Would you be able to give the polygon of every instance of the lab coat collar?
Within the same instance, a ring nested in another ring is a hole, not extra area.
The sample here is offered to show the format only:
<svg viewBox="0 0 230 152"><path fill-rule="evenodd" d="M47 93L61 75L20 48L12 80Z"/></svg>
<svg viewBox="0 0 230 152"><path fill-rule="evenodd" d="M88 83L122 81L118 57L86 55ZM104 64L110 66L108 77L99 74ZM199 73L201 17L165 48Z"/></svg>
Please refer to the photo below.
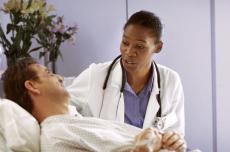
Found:
<svg viewBox="0 0 230 152"><path fill-rule="evenodd" d="M111 82L107 83L117 88L121 88L122 82L122 70L120 60L119 60L114 67L114 68L111 72L111 79L109 81ZM156 68L155 65L156 64L153 64L154 68L154 73L153 71L154 78L153 76L154 80L153 93L158 94L159 92L159 87L157 81L158 81Z"/></svg>

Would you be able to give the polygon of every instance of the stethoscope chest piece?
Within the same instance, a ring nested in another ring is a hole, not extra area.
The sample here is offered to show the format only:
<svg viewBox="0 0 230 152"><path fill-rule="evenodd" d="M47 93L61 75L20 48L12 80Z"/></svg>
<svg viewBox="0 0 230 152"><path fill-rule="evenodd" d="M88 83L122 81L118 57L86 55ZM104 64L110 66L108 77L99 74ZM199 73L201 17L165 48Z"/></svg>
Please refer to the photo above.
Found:
<svg viewBox="0 0 230 152"><path fill-rule="evenodd" d="M164 126L165 121L164 123L165 120L164 119L160 117L156 117L154 121L153 122L153 127L157 128L159 130L163 130Z"/></svg>

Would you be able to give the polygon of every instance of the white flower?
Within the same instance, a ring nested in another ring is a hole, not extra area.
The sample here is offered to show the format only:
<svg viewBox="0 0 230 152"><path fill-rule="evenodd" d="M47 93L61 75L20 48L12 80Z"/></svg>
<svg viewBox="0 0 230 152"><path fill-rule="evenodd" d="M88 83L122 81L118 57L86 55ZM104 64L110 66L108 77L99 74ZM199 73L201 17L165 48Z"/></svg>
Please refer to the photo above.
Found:
<svg viewBox="0 0 230 152"><path fill-rule="evenodd" d="M21 13L25 14L34 13L36 11L41 11L39 12L44 13L45 9L44 11L44 4L45 4L44 0L33 0L29 8L27 8L29 4L28 2L24 2L23 6L23 10L22 8Z"/></svg>
<svg viewBox="0 0 230 152"><path fill-rule="evenodd" d="M56 10L54 6L50 4L50 5L47 6L47 11L46 9L47 13L48 13Z"/></svg>
<svg viewBox="0 0 230 152"><path fill-rule="evenodd" d="M3 11L7 12L14 11L19 11L20 9L21 4L21 0L10 0L6 3L4 3Z"/></svg>
<svg viewBox="0 0 230 152"><path fill-rule="evenodd" d="M73 34L69 39L66 40L73 45L77 44L76 43L76 38Z"/></svg>

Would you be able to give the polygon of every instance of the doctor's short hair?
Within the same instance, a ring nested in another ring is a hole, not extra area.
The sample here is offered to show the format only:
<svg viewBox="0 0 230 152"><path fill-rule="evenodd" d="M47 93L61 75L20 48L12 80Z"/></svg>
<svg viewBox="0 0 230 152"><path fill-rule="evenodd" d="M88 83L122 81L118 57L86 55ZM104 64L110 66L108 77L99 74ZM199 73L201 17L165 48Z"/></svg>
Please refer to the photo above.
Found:
<svg viewBox="0 0 230 152"><path fill-rule="evenodd" d="M147 28L151 29L152 31L153 36L158 40L160 40L162 36L163 25L162 24L160 18L153 13L151 12L142 10L142 11L137 12L132 15L128 20L124 26L124 28L125 30L127 26L132 25L138 25Z"/></svg>
<svg viewBox="0 0 230 152"><path fill-rule="evenodd" d="M39 63L34 59L29 57L25 58L22 58L18 60L12 65L9 66L3 74L2 76L4 92L5 94L5 98L9 99L13 101L19 105L30 113L32 112L33 105L32 104L32 100L25 86L25 81L28 80L35 79L33 80L38 79L36 71L33 70L30 66L30 65Z"/></svg>

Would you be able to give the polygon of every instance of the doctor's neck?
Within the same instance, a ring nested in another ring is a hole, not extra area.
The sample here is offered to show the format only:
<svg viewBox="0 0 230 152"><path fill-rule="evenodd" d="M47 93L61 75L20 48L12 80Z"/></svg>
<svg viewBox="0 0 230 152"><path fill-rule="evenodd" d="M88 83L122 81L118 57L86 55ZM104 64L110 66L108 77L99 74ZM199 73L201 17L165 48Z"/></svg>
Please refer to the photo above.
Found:
<svg viewBox="0 0 230 152"><path fill-rule="evenodd" d="M131 73L127 72L126 73L127 80L129 84L135 92L136 93L138 94L144 87L147 84L150 77L152 73L151 66L150 67L147 71L146 69L144 70L140 70L136 72Z"/></svg>

